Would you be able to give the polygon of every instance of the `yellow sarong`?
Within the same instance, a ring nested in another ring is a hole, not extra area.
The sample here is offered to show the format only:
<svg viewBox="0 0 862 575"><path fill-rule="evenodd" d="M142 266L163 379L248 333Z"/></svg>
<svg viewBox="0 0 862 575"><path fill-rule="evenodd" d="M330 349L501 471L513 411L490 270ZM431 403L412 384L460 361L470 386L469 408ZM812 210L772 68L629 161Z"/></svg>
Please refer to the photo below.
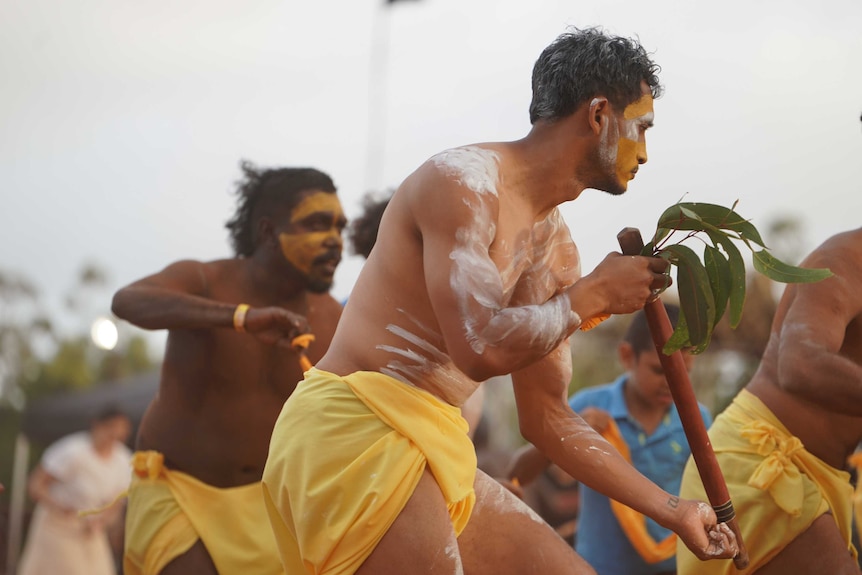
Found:
<svg viewBox="0 0 862 575"><path fill-rule="evenodd" d="M283 570L264 506L260 483L221 489L210 486L186 474L165 468L160 452L136 452L133 459L133 479L130 487L126 521L124 563L124 575L156 575L171 561L189 550L198 539L203 542L219 573L226 574L284 575Z"/></svg>
<svg viewBox="0 0 862 575"><path fill-rule="evenodd" d="M862 451L858 451L849 458L848 463L856 468L857 473L856 478L856 487L853 499L853 503L855 516L855 522L857 533L862 533Z"/></svg>
<svg viewBox="0 0 862 575"><path fill-rule="evenodd" d="M377 372L358 372L342 377L312 367L286 403L275 425L263 479L265 500L284 566L288 574L352 575L367 558L409 500L427 464L443 494L456 535L466 526L475 502L474 484L477 462L474 447L467 434L468 425L457 408L424 391Z"/></svg>
<svg viewBox="0 0 862 575"><path fill-rule="evenodd" d="M700 561L680 542L677 546L677 575L716 575L753 573L771 560L824 513L831 512L849 551L856 553L851 543L852 493L849 473L830 466L805 450L799 439L793 436L758 398L746 390L742 390L727 409L717 417L708 433L734 505L743 540L750 557L750 564L745 570L737 571L731 561ZM694 464L690 457L683 475L680 497L706 500L706 495Z"/></svg>

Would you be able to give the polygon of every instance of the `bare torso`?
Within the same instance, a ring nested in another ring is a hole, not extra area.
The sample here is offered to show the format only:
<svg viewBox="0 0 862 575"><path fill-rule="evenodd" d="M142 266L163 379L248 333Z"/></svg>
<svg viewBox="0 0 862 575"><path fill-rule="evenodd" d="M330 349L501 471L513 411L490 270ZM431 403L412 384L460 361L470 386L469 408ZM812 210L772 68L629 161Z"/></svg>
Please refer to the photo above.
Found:
<svg viewBox="0 0 862 575"><path fill-rule="evenodd" d="M845 410L841 405L843 393L840 373L847 373L846 369L834 369L829 366L862 366L862 229L834 236L806 260L806 267L829 267L837 276L815 284L788 287L776 313L770 339L759 368L747 388L764 402L792 433L801 440L806 449L833 467L844 468L847 456L851 454L862 439L862 410L852 407L860 405L860 399L847 396ZM819 324L814 332L804 332L804 339L814 340L793 348L788 342L806 317ZM819 360L823 346L828 348L832 340L838 354L832 363ZM803 371L807 384L794 381L789 377ZM854 387L862 390L862 380L857 380ZM799 313L807 308L812 308L806 313Z"/></svg>
<svg viewBox="0 0 862 575"><path fill-rule="evenodd" d="M454 293L457 307L464 303L459 299L470 294L480 299L483 288L502 293L500 300L506 307L542 304L578 279L580 272L577 250L558 211L554 209L536 221L518 194L517 183L517 174L500 172L499 178L489 177L493 192L462 188L455 192L450 188L440 189L436 199L424 181L429 171L440 170L456 178L447 166L433 159L408 178L392 199L380 227L379 240L363 270L344 311L345 321L340 324L329 350L318 367L341 375L364 370L382 372L424 389L454 405L461 406L479 384L455 367L435 314L460 312L434 309L426 287L430 281L445 281ZM452 233L450 237L467 237L461 242L456 241L446 262L437 269L428 263L426 242L434 240L421 235L419 219L436 217L427 211L441 210L439 217L445 217L445 206L468 204L475 214L472 222ZM468 250L473 234L490 233L490 254L494 268L472 265ZM491 147L500 159L513 152L497 145ZM487 149L468 161L490 161ZM460 265L470 269L470 274L460 277L456 268ZM506 157L501 166L518 164ZM388 288L398 284L398 291Z"/></svg>
<svg viewBox="0 0 862 575"><path fill-rule="evenodd" d="M225 487L247 484L261 479L273 426L283 404L302 377L298 354L293 350L266 344L252 336L227 329L170 330L162 369L160 391L143 418L137 440L137 449L153 449L163 453L168 467L185 472L211 485ZM256 307L279 306L300 314L307 314L312 332L319 338L308 350L309 359L314 362L320 358L338 320L340 306L328 295L311 296L307 307L304 293L282 301L271 301L236 279L242 275L243 260L225 260L203 264L209 289L207 297L223 302L244 302ZM315 334L315 324L321 331Z"/></svg>

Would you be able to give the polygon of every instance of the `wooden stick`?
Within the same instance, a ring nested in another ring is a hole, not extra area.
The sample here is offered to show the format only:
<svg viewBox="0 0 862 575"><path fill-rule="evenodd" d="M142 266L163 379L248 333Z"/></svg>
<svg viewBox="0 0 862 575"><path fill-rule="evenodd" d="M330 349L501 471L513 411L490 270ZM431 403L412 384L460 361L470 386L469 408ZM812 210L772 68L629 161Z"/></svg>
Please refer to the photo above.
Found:
<svg viewBox="0 0 862 575"><path fill-rule="evenodd" d="M677 351L667 356L663 351L664 346L674 332L666 310L658 297L645 305L644 311L674 402L678 410L683 428L694 460L710 503L715 511L719 522L725 522L735 535L738 546L738 552L734 559L735 568L742 570L748 566L749 560L724 478L711 445L688 374L681 351ZM624 255L639 255L644 246L639 229L629 227L622 230L617 236Z"/></svg>

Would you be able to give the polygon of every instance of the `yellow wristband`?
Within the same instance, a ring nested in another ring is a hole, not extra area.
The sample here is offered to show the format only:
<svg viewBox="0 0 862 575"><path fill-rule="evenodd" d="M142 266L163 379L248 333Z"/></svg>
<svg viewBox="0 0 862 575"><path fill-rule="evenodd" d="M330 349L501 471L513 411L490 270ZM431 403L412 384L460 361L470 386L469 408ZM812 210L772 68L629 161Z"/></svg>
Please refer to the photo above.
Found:
<svg viewBox="0 0 862 575"><path fill-rule="evenodd" d="M250 306L247 304L242 303L237 306L234 312L233 317L233 325L235 330L241 333L245 333L245 319Z"/></svg>

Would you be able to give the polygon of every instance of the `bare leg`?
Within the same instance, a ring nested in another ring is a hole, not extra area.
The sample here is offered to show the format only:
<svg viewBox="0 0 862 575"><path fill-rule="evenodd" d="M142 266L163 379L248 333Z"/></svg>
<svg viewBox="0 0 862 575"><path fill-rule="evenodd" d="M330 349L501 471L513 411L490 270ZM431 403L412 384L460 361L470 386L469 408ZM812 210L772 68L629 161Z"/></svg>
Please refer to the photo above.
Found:
<svg viewBox="0 0 862 575"><path fill-rule="evenodd" d="M859 575L860 568L847 550L831 515L827 514L818 518L805 532L800 535L767 564L756 571L754 575L783 575L789 573L796 575Z"/></svg>
<svg viewBox="0 0 862 575"><path fill-rule="evenodd" d="M382 573L395 573L406 575L463 575L457 541L448 513L444 498L432 474L426 469L413 494L402 511L371 554L357 571L355 575L378 575Z"/></svg>
<svg viewBox="0 0 862 575"><path fill-rule="evenodd" d="M160 573L160 575L183 575L191 573L202 575L218 575L218 572L206 548L201 540L198 540L187 552L171 561Z"/></svg>
<svg viewBox="0 0 862 575"><path fill-rule="evenodd" d="M595 575L595 571L545 522L523 502L484 473L479 470L475 484L477 503L467 527L458 539L466 575L506 574L519 575L541 574L546 575L564 574L569 575Z"/></svg>

